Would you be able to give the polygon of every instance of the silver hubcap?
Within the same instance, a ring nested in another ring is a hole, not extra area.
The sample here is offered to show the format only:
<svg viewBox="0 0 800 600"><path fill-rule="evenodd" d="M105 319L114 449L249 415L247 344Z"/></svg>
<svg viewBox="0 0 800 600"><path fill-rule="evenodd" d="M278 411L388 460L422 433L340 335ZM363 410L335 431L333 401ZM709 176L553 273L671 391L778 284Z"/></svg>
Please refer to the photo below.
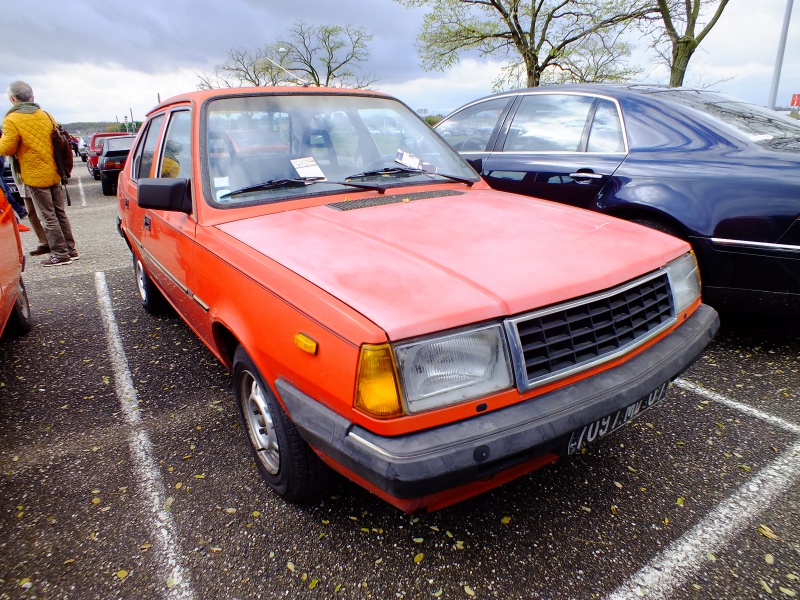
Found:
<svg viewBox="0 0 800 600"><path fill-rule="evenodd" d="M147 299L147 293L145 287L145 275L143 267L141 261L137 259L135 264L136 278L138 289L140 296L143 301Z"/></svg>
<svg viewBox="0 0 800 600"><path fill-rule="evenodd" d="M270 474L277 474L280 466L280 452L276 432L272 418L260 385L250 372L244 370L241 381L241 390L248 434L262 464Z"/></svg>

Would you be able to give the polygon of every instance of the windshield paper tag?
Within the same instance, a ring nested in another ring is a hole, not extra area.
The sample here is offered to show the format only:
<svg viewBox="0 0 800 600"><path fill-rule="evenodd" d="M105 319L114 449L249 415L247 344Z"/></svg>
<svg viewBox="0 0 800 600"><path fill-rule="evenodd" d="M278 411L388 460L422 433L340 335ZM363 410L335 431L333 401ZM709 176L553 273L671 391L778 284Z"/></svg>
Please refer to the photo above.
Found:
<svg viewBox="0 0 800 600"><path fill-rule="evenodd" d="M297 172L298 176L303 179L312 179L318 181L327 179L317 163L314 157L303 157L305 158L292 159L290 162Z"/></svg>
<svg viewBox="0 0 800 600"><path fill-rule="evenodd" d="M395 159L395 162L412 169L424 171L426 173L435 173L437 169L434 165L424 162L419 158L408 152L398 149Z"/></svg>

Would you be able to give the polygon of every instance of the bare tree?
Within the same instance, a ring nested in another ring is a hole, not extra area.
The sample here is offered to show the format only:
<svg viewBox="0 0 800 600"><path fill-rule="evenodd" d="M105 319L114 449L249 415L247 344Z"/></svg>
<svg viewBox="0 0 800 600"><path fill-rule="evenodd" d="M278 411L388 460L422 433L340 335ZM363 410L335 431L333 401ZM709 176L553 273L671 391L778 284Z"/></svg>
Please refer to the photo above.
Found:
<svg viewBox="0 0 800 600"><path fill-rule="evenodd" d="M227 61L215 67L213 73L198 73L200 89L227 87L275 85L296 85L300 82L316 86L366 88L377 80L372 75L362 70L361 65L369 59L368 45L373 36L361 27L329 25L313 26L300 21L291 26L287 37L253 51L243 49L231 50Z"/></svg>
<svg viewBox="0 0 800 600"><path fill-rule="evenodd" d="M657 0L657 6L663 26L658 33L654 46L664 62L670 67L670 86L675 87L683 84L690 59L703 40L718 21L729 0ZM715 3L716 7L711 17L703 26L699 22ZM695 33L698 27L702 27L699 33Z"/></svg>
<svg viewBox="0 0 800 600"><path fill-rule="evenodd" d="M500 76L507 83L524 75L525 86L534 87L547 80L548 71L560 71L566 74L579 71L576 50L589 48L609 50L623 26L653 14L655 7L651 0L395 0L408 7L427 7L431 10L424 16L423 31L418 37L417 46L424 69L443 70L455 64L462 53L475 52L482 57L496 57L508 61L509 65ZM611 62L603 60L603 68L597 70L592 77L619 78ZM610 54L619 58L621 45Z"/></svg>

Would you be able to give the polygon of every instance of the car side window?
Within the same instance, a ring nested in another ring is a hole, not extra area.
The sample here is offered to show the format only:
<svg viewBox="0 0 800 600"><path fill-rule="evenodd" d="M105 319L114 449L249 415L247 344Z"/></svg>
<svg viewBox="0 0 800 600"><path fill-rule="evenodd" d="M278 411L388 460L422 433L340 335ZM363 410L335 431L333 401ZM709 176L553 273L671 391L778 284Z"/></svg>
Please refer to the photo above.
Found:
<svg viewBox="0 0 800 600"><path fill-rule="evenodd" d="M187 110L172 112L162 150L159 164L158 177L165 178L190 178L192 173L191 154L191 112Z"/></svg>
<svg viewBox="0 0 800 600"><path fill-rule="evenodd" d="M621 124L616 104L608 99L600 99L593 118L586 149L589 152L623 152L625 148L624 143Z"/></svg>
<svg viewBox="0 0 800 600"><path fill-rule="evenodd" d="M437 126L436 130L455 149L460 152L479 151L485 151L498 121L511 99L507 98L495 98L468 107L451 117L446 121Z"/></svg>
<svg viewBox="0 0 800 600"><path fill-rule="evenodd" d="M515 114L503 148L504 152L575 152L579 151L594 98L585 96L562 94L531 94L523 97L519 107Z"/></svg>
<svg viewBox="0 0 800 600"><path fill-rule="evenodd" d="M141 154L137 148L137 153L132 171L132 179L137 180L141 177L150 177L151 168L153 163L154 155L164 116L160 115L151 119L141 147Z"/></svg>

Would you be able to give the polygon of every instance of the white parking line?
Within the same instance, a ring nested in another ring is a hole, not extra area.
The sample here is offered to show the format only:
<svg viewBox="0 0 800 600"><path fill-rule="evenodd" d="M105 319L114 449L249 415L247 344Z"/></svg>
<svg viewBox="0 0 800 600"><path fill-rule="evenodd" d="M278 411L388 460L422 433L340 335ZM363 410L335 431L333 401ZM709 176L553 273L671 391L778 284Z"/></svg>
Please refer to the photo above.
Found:
<svg viewBox="0 0 800 600"><path fill-rule="evenodd" d="M678 587L686 584L689 578L703 568L709 561L708 554L716 552L733 537L755 521L758 515L800 478L800 442L782 454L772 463L762 469L750 480L708 514L706 518L671 544L667 549L655 557L609 596L609 600L620 600L645 597L650 600L670 598ZM780 427L795 434L800 434L800 427L746 405L734 401L679 378L675 385Z"/></svg>
<svg viewBox="0 0 800 600"><path fill-rule="evenodd" d="M78 180L79 192L82 200L81 205L82 207L86 207L87 205L86 197L84 189L81 178L79 176Z"/></svg>
<svg viewBox="0 0 800 600"><path fill-rule="evenodd" d="M698 385L682 379L678 379L674 381L674 385L702 396L708 399L728 406L748 415L770 423L794 434L800 435L800 426L796 425L785 420L763 412L748 405L731 400L722 395L704 388Z"/></svg>
<svg viewBox="0 0 800 600"><path fill-rule="evenodd" d="M96 288L101 314L105 327L109 354L114 370L116 391L130 436L129 443L134 465L134 477L140 482L147 507L153 518L150 525L156 542L157 553L165 564L168 575L163 577L165 595L176 598L191 600L194 594L188 573L184 573L180 564L181 551L176 534L176 528L170 512L166 508L166 489L156 464L152 457L152 445L148 435L142 426L137 396L119 334L104 273L95 272Z"/></svg>

